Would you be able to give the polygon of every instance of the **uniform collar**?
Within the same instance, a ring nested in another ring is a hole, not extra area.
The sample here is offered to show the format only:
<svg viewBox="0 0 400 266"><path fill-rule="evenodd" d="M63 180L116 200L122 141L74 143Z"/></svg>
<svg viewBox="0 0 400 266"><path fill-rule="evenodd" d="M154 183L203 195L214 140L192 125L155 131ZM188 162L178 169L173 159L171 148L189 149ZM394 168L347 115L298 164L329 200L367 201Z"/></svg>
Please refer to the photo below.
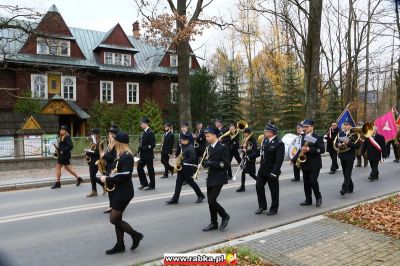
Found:
<svg viewBox="0 0 400 266"><path fill-rule="evenodd" d="M218 141L213 144L210 145L212 146L210 147L215 148L216 144L217 146Z"/></svg>
<svg viewBox="0 0 400 266"><path fill-rule="evenodd" d="M268 142L270 142L277 137L275 136L277 135L273 136L272 138L268 139Z"/></svg>

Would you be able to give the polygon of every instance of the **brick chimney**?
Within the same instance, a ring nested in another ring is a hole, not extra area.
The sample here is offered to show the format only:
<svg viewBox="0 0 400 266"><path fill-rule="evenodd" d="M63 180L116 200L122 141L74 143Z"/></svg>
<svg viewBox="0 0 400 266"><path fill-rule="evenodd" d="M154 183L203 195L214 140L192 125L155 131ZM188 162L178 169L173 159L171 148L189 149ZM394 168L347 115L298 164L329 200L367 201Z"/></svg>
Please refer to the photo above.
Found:
<svg viewBox="0 0 400 266"><path fill-rule="evenodd" d="M140 31L139 22L137 21L135 21L132 25L133 36L137 39L141 38L140 37Z"/></svg>

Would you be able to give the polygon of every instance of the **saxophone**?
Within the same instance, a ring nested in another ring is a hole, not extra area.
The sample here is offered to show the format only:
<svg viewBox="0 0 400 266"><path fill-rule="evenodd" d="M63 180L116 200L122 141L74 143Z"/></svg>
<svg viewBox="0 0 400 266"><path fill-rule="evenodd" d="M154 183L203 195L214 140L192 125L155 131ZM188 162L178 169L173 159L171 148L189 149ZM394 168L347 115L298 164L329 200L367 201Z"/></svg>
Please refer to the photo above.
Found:
<svg viewBox="0 0 400 266"><path fill-rule="evenodd" d="M98 170L103 176L106 172L106 162L103 158L99 158L95 163L95 164L98 168ZM104 150L104 145L105 139L98 144L99 146L99 153L102 153Z"/></svg>
<svg viewBox="0 0 400 266"><path fill-rule="evenodd" d="M307 159L307 158L304 152L301 150L299 155L296 161L296 167L300 168L301 163L304 163ZM309 146L309 142L307 140L302 147L303 149L303 147L307 147Z"/></svg>
<svg viewBox="0 0 400 266"><path fill-rule="evenodd" d="M182 151L179 156L177 158L176 162L176 166L174 167L174 171L177 172L181 171L182 169L183 156Z"/></svg>

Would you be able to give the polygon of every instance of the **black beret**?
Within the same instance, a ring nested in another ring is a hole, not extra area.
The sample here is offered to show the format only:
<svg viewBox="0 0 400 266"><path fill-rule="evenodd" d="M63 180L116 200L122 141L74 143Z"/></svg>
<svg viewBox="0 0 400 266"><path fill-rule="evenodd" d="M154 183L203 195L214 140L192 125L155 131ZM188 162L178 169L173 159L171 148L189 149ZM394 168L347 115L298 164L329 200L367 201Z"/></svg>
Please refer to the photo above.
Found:
<svg viewBox="0 0 400 266"><path fill-rule="evenodd" d="M60 130L66 130L69 128L65 125L61 125Z"/></svg>
<svg viewBox="0 0 400 266"><path fill-rule="evenodd" d="M121 143L129 144L129 134L125 132L120 132L118 133L117 133L115 137L113 138L117 141Z"/></svg>
<svg viewBox="0 0 400 266"><path fill-rule="evenodd" d="M266 128L265 126L265 131L271 131L276 133L278 130L278 126L277 128L274 124L270 123L267 123Z"/></svg>
<svg viewBox="0 0 400 266"><path fill-rule="evenodd" d="M141 123L149 124L150 122L150 120L146 117L142 117L141 119Z"/></svg>

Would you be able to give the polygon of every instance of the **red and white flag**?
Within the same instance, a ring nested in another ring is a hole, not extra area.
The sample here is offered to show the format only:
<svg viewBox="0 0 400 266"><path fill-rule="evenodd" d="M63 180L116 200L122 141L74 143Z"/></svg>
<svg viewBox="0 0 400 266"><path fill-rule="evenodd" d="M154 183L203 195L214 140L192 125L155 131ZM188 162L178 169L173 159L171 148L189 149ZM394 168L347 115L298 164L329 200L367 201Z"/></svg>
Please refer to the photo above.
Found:
<svg viewBox="0 0 400 266"><path fill-rule="evenodd" d="M392 110L388 112L375 119L374 124L377 128L377 132L385 137L385 141L389 141L395 138L397 134L397 130L396 121L393 114Z"/></svg>

